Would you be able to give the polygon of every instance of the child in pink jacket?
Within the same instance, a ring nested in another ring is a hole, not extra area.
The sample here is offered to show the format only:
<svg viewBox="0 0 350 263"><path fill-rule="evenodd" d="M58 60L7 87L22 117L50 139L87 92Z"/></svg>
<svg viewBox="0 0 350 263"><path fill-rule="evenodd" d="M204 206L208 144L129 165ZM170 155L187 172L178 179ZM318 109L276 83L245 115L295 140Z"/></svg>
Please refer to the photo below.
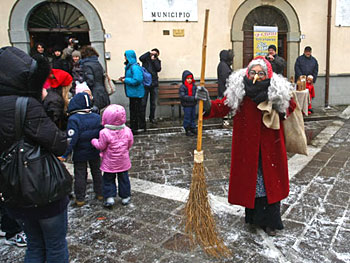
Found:
<svg viewBox="0 0 350 263"><path fill-rule="evenodd" d="M122 204L125 205L130 204L131 188L128 175L128 171L131 167L131 164L129 154L129 150L133 143L133 135L131 129L125 125L126 119L126 113L124 107L120 105L112 104L107 107L103 113L102 120L102 124L104 127L99 134L99 139L92 139L91 144L99 150L102 160L100 169L104 172L103 177L103 194L105 201L103 206L111 208L114 205L117 192L116 185L116 175L118 175L118 193L122 200Z"/></svg>

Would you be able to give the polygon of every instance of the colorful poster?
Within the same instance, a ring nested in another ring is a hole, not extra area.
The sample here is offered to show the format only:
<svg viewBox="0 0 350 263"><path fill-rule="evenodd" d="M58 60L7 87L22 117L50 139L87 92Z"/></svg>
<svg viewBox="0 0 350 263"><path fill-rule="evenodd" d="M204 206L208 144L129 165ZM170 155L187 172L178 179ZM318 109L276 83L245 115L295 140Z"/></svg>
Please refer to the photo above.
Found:
<svg viewBox="0 0 350 263"><path fill-rule="evenodd" d="M254 26L254 57L259 56L266 56L268 52L268 46L273 44L274 45L278 48L278 27L257 26Z"/></svg>

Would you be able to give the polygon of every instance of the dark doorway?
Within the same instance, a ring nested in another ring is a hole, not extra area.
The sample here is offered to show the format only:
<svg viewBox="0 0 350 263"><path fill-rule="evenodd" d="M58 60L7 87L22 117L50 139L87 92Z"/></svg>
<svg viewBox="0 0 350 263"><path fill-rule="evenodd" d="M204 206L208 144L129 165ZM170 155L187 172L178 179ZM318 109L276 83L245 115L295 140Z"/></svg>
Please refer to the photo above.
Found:
<svg viewBox="0 0 350 263"><path fill-rule="evenodd" d="M243 65L245 68L253 58L253 48L254 50L253 41L253 30L254 26L278 26L278 54L282 57L287 61L287 35L288 29L287 24L284 18L280 12L276 8L268 6L263 6L254 9L249 13L244 22L243 27L244 34L243 49ZM286 76L287 70L285 67L284 71L284 75Z"/></svg>
<svg viewBox="0 0 350 263"><path fill-rule="evenodd" d="M49 56L52 52L52 48L57 45L63 48L67 47L68 40L71 36L79 40L78 47L90 44L89 35L89 29L88 24L85 18L78 9L66 3L60 2L47 2L38 6L31 15L28 22L28 29L30 37L30 44L31 48L38 42L42 42L46 47L46 52Z"/></svg>

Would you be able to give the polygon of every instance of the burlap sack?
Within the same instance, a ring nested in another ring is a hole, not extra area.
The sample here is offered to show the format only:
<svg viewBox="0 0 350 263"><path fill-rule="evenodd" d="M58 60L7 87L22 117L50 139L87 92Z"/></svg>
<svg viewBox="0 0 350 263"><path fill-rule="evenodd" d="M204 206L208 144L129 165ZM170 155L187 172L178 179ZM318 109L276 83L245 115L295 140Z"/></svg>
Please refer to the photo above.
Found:
<svg viewBox="0 0 350 263"><path fill-rule="evenodd" d="M295 95L294 91L292 95L296 103L296 107L294 111L288 117L288 118L283 121L284 133L286 149L287 152L308 155L307 146L307 141L304 128L304 123L303 116L298 102Z"/></svg>

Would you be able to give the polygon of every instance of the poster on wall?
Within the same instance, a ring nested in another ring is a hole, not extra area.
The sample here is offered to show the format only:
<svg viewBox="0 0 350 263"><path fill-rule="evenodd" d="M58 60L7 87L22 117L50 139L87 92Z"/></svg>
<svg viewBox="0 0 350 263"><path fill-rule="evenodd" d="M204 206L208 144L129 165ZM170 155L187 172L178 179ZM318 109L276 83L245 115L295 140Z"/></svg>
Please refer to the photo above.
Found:
<svg viewBox="0 0 350 263"><path fill-rule="evenodd" d="M143 21L198 21L197 0L142 0L143 16Z"/></svg>
<svg viewBox="0 0 350 263"><path fill-rule="evenodd" d="M337 0L336 5L336 15L335 20L336 26L350 26L350 0Z"/></svg>
<svg viewBox="0 0 350 263"><path fill-rule="evenodd" d="M277 48L278 46L278 27L258 26L254 26L254 58L258 56L266 56L268 52L268 46L274 44Z"/></svg>

